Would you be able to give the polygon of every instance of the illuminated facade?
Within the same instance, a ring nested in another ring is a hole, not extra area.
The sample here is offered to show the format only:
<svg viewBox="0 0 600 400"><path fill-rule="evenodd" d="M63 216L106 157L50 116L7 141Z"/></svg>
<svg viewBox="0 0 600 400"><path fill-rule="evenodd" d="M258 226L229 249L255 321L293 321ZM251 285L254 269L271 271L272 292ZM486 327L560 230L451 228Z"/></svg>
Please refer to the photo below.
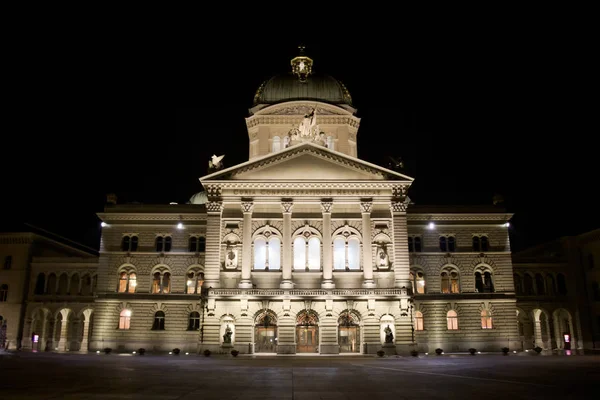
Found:
<svg viewBox="0 0 600 400"><path fill-rule="evenodd" d="M204 190L193 196L188 204L157 205L109 204L99 216L104 224L96 270L97 286L94 290L93 307L72 306L67 298L56 304L52 292L28 305L24 344L34 328L52 339L48 348L62 350L111 348L117 352L141 349L160 352L178 348L185 352L228 352L232 347L243 353L364 353L376 353L388 339L387 353L407 354L412 348L426 353L440 347L447 351L518 349L524 344L520 336L507 223L511 215L496 207L447 207L412 205L408 196L413 178L357 158L357 138L360 122L346 86L332 77L319 74L311 59L302 54L292 60L292 73L275 76L260 85L246 121L249 141L249 161L224 169L216 169L199 179ZM72 332L55 322L78 320ZM59 340L68 336L89 339L85 344Z"/></svg>

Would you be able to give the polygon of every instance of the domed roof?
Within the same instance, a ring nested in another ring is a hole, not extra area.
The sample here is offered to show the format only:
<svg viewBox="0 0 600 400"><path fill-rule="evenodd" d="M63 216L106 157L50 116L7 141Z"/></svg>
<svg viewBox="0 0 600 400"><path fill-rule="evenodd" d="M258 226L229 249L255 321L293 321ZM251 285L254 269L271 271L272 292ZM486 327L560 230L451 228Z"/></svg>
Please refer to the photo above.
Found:
<svg viewBox="0 0 600 400"><path fill-rule="evenodd" d="M208 201L207 191L202 191L193 195L189 200L187 204L195 204L197 205L202 204L206 204Z"/></svg>
<svg viewBox="0 0 600 400"><path fill-rule="evenodd" d="M321 74L309 74L303 81L292 73L277 75L267 80L260 86L255 95L254 100L254 105L263 104L273 104L286 101L301 100L314 100L334 104L343 104L352 105L352 100L350 94L345 86L339 81L329 75Z"/></svg>

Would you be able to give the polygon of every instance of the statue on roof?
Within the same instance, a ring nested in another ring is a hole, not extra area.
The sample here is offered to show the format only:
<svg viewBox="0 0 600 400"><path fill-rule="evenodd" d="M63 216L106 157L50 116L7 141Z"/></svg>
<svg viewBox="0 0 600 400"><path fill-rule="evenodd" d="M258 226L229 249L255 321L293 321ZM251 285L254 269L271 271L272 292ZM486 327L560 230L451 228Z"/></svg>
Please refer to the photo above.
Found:
<svg viewBox="0 0 600 400"><path fill-rule="evenodd" d="M222 159L223 159L225 155L217 156L213 154L213 155L209 161L209 173L214 172L223 168L223 166Z"/></svg>

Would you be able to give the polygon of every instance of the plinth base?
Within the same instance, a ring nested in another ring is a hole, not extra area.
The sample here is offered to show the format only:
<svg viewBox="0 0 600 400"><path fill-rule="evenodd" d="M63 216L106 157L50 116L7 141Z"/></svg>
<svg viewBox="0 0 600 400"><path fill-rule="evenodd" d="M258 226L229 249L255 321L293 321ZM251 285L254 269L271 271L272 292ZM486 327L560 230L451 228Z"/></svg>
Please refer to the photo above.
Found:
<svg viewBox="0 0 600 400"><path fill-rule="evenodd" d="M384 343L381 348L385 353L385 355L395 355L397 354L396 345L392 343Z"/></svg>
<svg viewBox="0 0 600 400"><path fill-rule="evenodd" d="M294 287L294 283L290 280L282 280L280 284L280 289L293 289Z"/></svg>
<svg viewBox="0 0 600 400"><path fill-rule="evenodd" d="M253 285L252 286L252 281L248 280L243 280L238 284L238 288L243 289L252 289Z"/></svg>
<svg viewBox="0 0 600 400"><path fill-rule="evenodd" d="M334 289L335 287L335 282L334 284L333 280L324 280L321 285L322 289Z"/></svg>
<svg viewBox="0 0 600 400"><path fill-rule="evenodd" d="M366 289L376 288L376 284L374 280L364 280L362 284L362 288L368 288Z"/></svg>

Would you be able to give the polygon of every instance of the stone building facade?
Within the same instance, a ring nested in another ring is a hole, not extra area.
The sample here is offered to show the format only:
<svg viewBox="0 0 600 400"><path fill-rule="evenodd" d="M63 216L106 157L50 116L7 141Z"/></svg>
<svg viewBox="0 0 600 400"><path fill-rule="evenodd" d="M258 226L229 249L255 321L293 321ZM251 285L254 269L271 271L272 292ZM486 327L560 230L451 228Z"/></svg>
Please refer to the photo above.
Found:
<svg viewBox="0 0 600 400"><path fill-rule="evenodd" d="M10 335L16 346L41 350L75 351L100 350L108 346L119 353L140 348L156 352L180 351L228 353L233 347L242 353L314 354L372 353L384 348L388 354L405 354L413 348L426 353L440 347L447 351L518 349L534 347L521 320L527 315L535 321L537 299L515 293L515 276L508 234L508 221L512 215L497 207L424 206L412 204L408 196L413 178L357 158L357 137L360 123L347 88L336 79L313 71L311 58L301 55L292 60L292 72L273 77L260 85L246 121L250 146L249 161L224 169L217 166L199 181L204 189L184 204L155 205L119 204L113 199L99 215L103 227L98 257L65 244L57 255L44 254L27 258L28 250L2 247L2 256L13 254L24 262L18 279L0 271L0 281L22 289L20 297L9 291L10 304L3 304L0 291L0 316L21 321ZM587 344L579 329L578 303L564 304L572 318L577 349ZM547 341L550 348L561 344Z"/></svg>

